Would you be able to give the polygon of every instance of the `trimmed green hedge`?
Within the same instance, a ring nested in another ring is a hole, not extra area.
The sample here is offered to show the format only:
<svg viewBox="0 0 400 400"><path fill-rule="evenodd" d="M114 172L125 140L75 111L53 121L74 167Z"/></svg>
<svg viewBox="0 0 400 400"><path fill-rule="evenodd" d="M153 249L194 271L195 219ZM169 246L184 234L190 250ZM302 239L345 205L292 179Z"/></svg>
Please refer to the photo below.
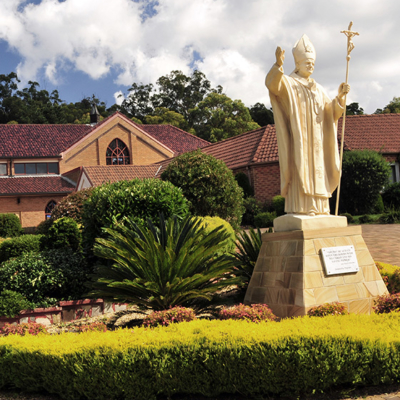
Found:
<svg viewBox="0 0 400 400"><path fill-rule="evenodd" d="M11 336L0 338L0 387L10 386L26 390L38 391L44 389L51 393L56 393L65 399L154 399L158 396L179 393L215 396L221 393L240 393L246 397L265 395L283 395L298 396L302 394L325 391L337 385L373 385L400 382L400 314L361 316L353 315L319 318L306 317L283 321L254 324L243 321L210 321L200 320L151 329L139 328L100 333L94 332L75 334L24 336Z"/></svg>

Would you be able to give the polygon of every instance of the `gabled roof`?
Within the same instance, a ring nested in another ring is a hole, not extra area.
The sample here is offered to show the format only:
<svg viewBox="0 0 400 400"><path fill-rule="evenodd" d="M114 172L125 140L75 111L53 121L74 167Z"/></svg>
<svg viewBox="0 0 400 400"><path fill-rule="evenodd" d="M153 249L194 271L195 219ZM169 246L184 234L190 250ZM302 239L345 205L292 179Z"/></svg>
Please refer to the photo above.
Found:
<svg viewBox="0 0 400 400"><path fill-rule="evenodd" d="M0 196L18 195L41 194L67 194L73 192L76 187L61 176L53 176L26 176L0 177Z"/></svg>
<svg viewBox="0 0 400 400"><path fill-rule="evenodd" d="M344 146L345 150L361 150L365 149L374 150L384 154L396 153L400 153L400 114L374 114L370 115L362 115L346 116L345 123L345 127ZM338 137L341 138L342 126L342 119L340 119L338 126Z"/></svg>
<svg viewBox="0 0 400 400"><path fill-rule="evenodd" d="M140 125L135 123L120 112L116 112L99 123L93 126L89 125L70 124L66 125L40 125L36 124L26 125L0 125L0 158L25 158L48 157L58 157L86 136L109 122L109 120L118 116L142 131L147 135L159 142L177 155L183 152L189 151L206 146L210 143L171 125Z"/></svg>
<svg viewBox="0 0 400 400"><path fill-rule="evenodd" d="M109 181L110 183L122 180L132 180L136 178L155 178L160 166L155 164L150 165L139 166L135 165L127 165L113 166L109 165L105 166L84 166L81 173L86 175L93 187L94 186L98 186Z"/></svg>
<svg viewBox="0 0 400 400"><path fill-rule="evenodd" d="M273 124L264 127L238 135L220 142L214 143L202 149L204 153L212 155L217 158L224 161L230 169L234 169L246 165L263 162L269 162L278 161L278 151L275 128Z"/></svg>

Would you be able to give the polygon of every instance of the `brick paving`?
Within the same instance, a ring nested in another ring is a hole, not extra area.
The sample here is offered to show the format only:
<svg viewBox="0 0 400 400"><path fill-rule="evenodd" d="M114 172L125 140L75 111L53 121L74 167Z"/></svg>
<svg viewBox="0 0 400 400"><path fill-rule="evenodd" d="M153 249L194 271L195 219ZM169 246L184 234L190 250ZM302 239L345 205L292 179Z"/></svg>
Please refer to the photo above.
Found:
<svg viewBox="0 0 400 400"><path fill-rule="evenodd" d="M375 224L366 224L362 226L362 235L374 260L395 265L400 266L400 224L387 224L383 225Z"/></svg>

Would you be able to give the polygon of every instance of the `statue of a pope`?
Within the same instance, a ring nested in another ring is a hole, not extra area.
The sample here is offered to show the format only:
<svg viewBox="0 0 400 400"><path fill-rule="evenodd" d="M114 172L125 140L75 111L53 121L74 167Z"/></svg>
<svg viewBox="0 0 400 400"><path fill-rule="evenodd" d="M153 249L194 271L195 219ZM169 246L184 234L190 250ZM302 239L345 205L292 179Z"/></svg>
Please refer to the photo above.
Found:
<svg viewBox="0 0 400 400"><path fill-rule="evenodd" d="M281 180L281 192L285 200L285 209L287 213L314 215L319 214L329 214L329 199L339 183L340 175L339 156L337 140L337 120L342 116L345 104L344 99L350 88L349 84L342 83L339 88L338 95L333 101L328 97L323 88L310 77L314 69L316 55L314 47L307 36L303 35L293 48L293 53L296 67L293 73L289 76L284 75L283 66L285 51L278 47L276 51L276 62L272 67L266 78L266 85L269 90L274 115L278 144Z"/></svg>

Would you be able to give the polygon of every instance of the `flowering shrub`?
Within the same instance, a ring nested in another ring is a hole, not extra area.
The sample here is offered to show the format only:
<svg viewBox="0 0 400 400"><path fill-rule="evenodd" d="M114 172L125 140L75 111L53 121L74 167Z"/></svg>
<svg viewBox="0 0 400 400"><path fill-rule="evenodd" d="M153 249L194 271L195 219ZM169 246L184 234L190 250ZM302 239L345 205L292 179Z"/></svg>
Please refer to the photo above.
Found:
<svg viewBox="0 0 400 400"><path fill-rule="evenodd" d="M23 323L19 325L12 325L7 323L4 327L0 328L0 336L17 335L24 336L28 334L32 335L36 335L40 333L47 333L46 329L44 325L32 322L28 323Z"/></svg>
<svg viewBox="0 0 400 400"><path fill-rule="evenodd" d="M79 332L106 332L107 330L107 328L105 324L101 322L95 322L88 324L84 325L80 325L76 327L76 331Z"/></svg>
<svg viewBox="0 0 400 400"><path fill-rule="evenodd" d="M382 278L386 285L389 292L393 294L400 292L400 268L397 266L380 262L375 262L375 266L376 265L382 277Z"/></svg>
<svg viewBox="0 0 400 400"><path fill-rule="evenodd" d="M148 327L155 327L160 325L167 326L171 324L171 323L188 322L196 319L196 316L192 308L179 307L174 307L168 310L154 312L144 318L143 322L143 326Z"/></svg>
<svg viewBox="0 0 400 400"><path fill-rule="evenodd" d="M265 304L253 304L249 306L243 304L239 304L239 305L228 308L224 308L220 310L218 315L220 319L224 319L245 320L253 322L268 321L272 321L278 319L272 312L270 308Z"/></svg>
<svg viewBox="0 0 400 400"><path fill-rule="evenodd" d="M389 313L393 311L400 311L400 293L397 293L393 294L378 296L374 303L374 309L376 313L380 314L385 313Z"/></svg>
<svg viewBox="0 0 400 400"><path fill-rule="evenodd" d="M309 310L307 314L310 316L325 317L323 316L334 315L346 315L349 313L348 312L345 305L340 303L334 302L336 303L326 303L322 305L313 307Z"/></svg>

